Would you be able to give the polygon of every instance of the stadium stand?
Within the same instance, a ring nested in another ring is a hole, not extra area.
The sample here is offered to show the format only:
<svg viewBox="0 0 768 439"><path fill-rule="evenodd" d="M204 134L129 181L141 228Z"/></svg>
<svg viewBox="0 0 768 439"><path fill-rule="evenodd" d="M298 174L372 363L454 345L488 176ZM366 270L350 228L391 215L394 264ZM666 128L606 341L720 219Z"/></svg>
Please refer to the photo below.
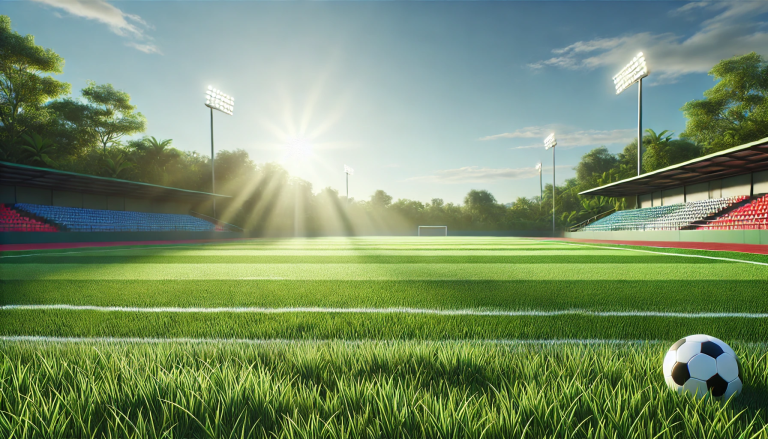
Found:
<svg viewBox="0 0 768 439"><path fill-rule="evenodd" d="M768 195L764 195L748 204L740 207L713 220L703 225L698 226L696 230L768 230Z"/></svg>
<svg viewBox="0 0 768 439"><path fill-rule="evenodd" d="M226 226L218 226L205 220L188 215L106 210L91 209L19 203L13 206L17 209L44 218L60 226L62 230L70 231L89 232L168 231L228 231Z"/></svg>
<svg viewBox="0 0 768 439"><path fill-rule="evenodd" d="M20 213L4 204L0 204L0 232L57 232L58 230L55 226L30 218L21 215Z"/></svg>
<svg viewBox="0 0 768 439"><path fill-rule="evenodd" d="M704 200L638 209L620 211L585 226L582 230L587 231L634 231L657 230L680 230L691 226L728 208L749 198L745 196L735 196Z"/></svg>

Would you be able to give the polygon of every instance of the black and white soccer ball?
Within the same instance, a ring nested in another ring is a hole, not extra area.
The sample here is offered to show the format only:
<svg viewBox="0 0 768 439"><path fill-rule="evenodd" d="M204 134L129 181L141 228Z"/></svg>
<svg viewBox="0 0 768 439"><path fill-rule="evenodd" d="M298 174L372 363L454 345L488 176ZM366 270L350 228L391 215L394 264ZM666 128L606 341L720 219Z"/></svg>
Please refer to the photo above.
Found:
<svg viewBox="0 0 768 439"><path fill-rule="evenodd" d="M700 399L711 393L712 397L719 398L726 400L740 393L742 388L742 378L741 369L735 352L725 343L717 338L701 334L686 337L674 343L665 356L663 364L663 373L668 386L679 393L690 393Z"/></svg>

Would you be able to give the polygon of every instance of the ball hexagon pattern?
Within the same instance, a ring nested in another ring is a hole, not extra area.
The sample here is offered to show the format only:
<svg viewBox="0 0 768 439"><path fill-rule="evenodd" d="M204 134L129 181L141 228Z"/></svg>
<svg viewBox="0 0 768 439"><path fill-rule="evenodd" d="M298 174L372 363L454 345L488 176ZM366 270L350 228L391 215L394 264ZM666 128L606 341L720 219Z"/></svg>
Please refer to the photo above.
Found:
<svg viewBox="0 0 768 439"><path fill-rule="evenodd" d="M742 380L741 369L735 352L725 343L717 338L702 334L698 334L683 338L672 345L664 357L663 370L665 381L670 388L680 393L689 393L700 399L710 394L715 398L727 400L731 397L740 393L742 388Z"/></svg>

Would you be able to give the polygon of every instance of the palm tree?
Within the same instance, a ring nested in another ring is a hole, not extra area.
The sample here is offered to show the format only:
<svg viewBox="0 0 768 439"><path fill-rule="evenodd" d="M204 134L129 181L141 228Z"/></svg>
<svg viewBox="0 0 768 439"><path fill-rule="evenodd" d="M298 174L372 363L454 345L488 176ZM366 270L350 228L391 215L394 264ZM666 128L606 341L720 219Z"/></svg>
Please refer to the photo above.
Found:
<svg viewBox="0 0 768 439"><path fill-rule="evenodd" d="M37 133L31 132L30 135L22 134L22 138L27 141L27 145L21 145L22 149L32 154L30 160L32 162L40 162L51 167L55 167L57 163L48 156L55 151L55 146L51 140L47 138L44 138Z"/></svg>
<svg viewBox="0 0 768 439"><path fill-rule="evenodd" d="M165 173L167 164L179 155L177 150L168 147L172 144L172 139L159 140L154 137L146 137L135 146L143 154L144 158L143 162L148 169L148 180L153 183L162 184L166 182L168 176Z"/></svg>
<svg viewBox="0 0 768 439"><path fill-rule="evenodd" d="M110 156L106 154L104 156L105 160L105 164L104 168L107 172L109 176L113 178L117 178L122 171L129 168L133 166L129 159L124 156L122 152L118 152Z"/></svg>

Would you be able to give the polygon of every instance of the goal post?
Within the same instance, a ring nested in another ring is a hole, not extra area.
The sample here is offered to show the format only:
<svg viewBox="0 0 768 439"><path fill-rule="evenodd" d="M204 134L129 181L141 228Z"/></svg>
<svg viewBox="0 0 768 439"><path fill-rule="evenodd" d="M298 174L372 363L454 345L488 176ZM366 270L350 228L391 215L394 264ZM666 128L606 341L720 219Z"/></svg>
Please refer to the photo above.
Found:
<svg viewBox="0 0 768 439"><path fill-rule="evenodd" d="M418 226L418 236L448 236L447 226Z"/></svg>

